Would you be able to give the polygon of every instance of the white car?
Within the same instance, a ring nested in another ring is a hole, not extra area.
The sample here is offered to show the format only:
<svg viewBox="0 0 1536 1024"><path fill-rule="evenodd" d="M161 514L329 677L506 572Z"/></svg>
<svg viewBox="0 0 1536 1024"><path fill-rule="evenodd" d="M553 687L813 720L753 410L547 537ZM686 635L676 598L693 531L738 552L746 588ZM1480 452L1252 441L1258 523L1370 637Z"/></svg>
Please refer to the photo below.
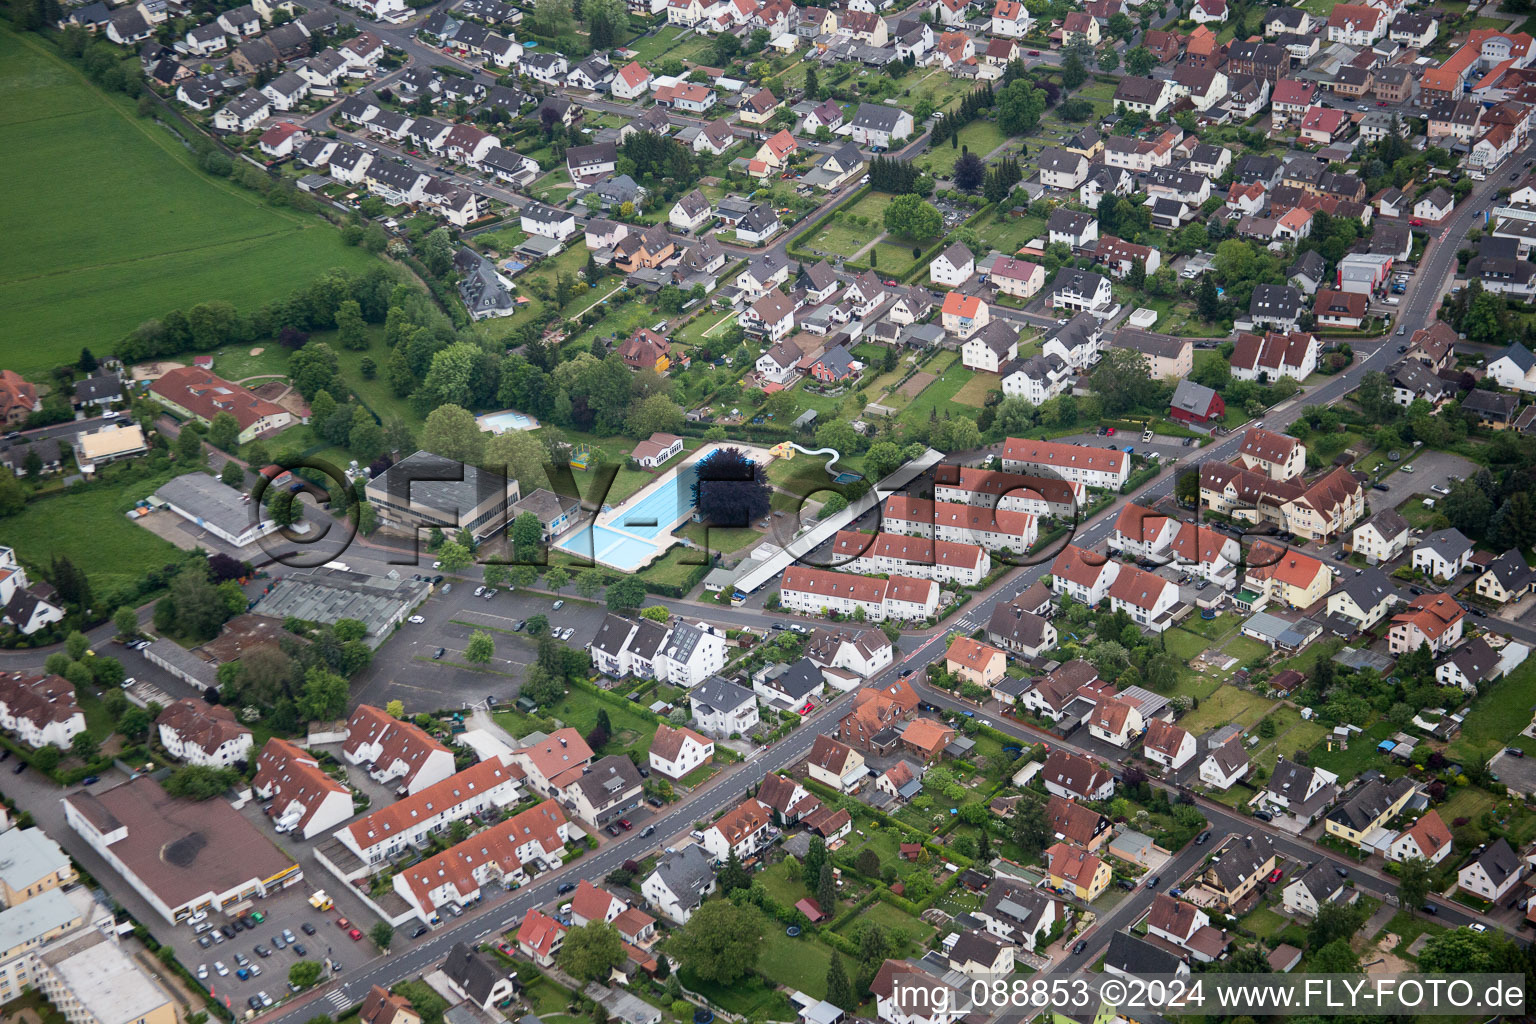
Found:
<svg viewBox="0 0 1536 1024"><path fill-rule="evenodd" d="M564 605L563 599L554 601L552 606L552 610L557 610L561 609Z"/></svg>
<svg viewBox="0 0 1536 1024"><path fill-rule="evenodd" d="M206 980L208 977L208 966L205 964L200 964L197 970L196 975L199 980Z"/></svg>
<svg viewBox="0 0 1536 1024"><path fill-rule="evenodd" d="M483 586L478 586L474 592L474 596L479 597L484 593L486 588L482 585Z"/></svg>
<svg viewBox="0 0 1536 1024"><path fill-rule="evenodd" d="M439 559L438 561L434 561L433 566L434 569L441 569L442 563Z"/></svg>
<svg viewBox="0 0 1536 1024"><path fill-rule="evenodd" d="M126 688L133 685L136 683L136 677L130 677L123 679L122 686Z"/></svg>
<svg viewBox="0 0 1536 1024"><path fill-rule="evenodd" d="M1450 489L1442 485L1436 485L1432 485L1430 489L1435 493L1443 495L1450 495Z"/></svg>
<svg viewBox="0 0 1536 1024"><path fill-rule="evenodd" d="M195 925L196 924L206 921L208 916L206 911L199 911L188 918L188 922Z"/></svg>
<svg viewBox="0 0 1536 1024"><path fill-rule="evenodd" d="M419 615L414 615L409 617L407 621L412 624L423 624L425 621L424 617Z"/></svg>
<svg viewBox="0 0 1536 1024"><path fill-rule="evenodd" d="M216 972L220 977L229 975L229 968L221 961L215 961L214 966Z"/></svg>
<svg viewBox="0 0 1536 1024"><path fill-rule="evenodd" d="M260 999L264 1007L270 1007L274 1004L274 1000L263 990L257 993L258 998Z"/></svg>
<svg viewBox="0 0 1536 1024"><path fill-rule="evenodd" d="M1485 932L1488 930L1486 925L1479 922L1473 922L1467 926L1472 930L1480 933Z"/></svg>

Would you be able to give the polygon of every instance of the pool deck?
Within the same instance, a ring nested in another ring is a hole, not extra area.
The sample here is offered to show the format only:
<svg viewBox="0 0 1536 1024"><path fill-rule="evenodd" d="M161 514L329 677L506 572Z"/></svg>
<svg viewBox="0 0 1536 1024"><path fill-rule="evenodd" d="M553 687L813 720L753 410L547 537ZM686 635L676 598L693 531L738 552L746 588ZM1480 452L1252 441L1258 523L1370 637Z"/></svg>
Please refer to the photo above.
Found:
<svg viewBox="0 0 1536 1024"><path fill-rule="evenodd" d="M557 549L582 557L592 557L593 552L572 550L564 545L582 534L584 527L603 528L635 541L653 546L655 552L639 562L625 567L593 558L598 565L631 574L643 569L682 541L673 533L692 518L692 507L664 528L652 539L630 532L617 522L658 490L671 484L682 471L718 449L732 447L737 448L765 468L775 459L766 449L732 442L711 442L707 446L683 455L674 466L663 471L651 482L607 512L600 512L591 523L579 525L554 545Z"/></svg>
<svg viewBox="0 0 1536 1024"><path fill-rule="evenodd" d="M476 418L476 424L480 429L497 435L511 431L527 431L539 428L541 424L535 417L515 410L503 410L498 412L483 414ZM496 423L497 419L515 417L519 418L509 422Z"/></svg>

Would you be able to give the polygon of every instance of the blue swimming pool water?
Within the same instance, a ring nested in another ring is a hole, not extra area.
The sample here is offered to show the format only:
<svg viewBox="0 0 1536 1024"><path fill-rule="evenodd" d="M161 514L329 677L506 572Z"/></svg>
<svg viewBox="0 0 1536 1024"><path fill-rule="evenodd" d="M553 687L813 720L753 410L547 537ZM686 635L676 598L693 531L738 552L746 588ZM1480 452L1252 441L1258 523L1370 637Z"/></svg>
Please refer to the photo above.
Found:
<svg viewBox="0 0 1536 1024"><path fill-rule="evenodd" d="M557 547L579 557L591 559L624 570L634 570L657 554L658 546L655 542L642 540L619 533L604 526L588 526L557 542Z"/></svg>
<svg viewBox="0 0 1536 1024"><path fill-rule="evenodd" d="M697 474L694 465L690 465L672 476L634 506L620 509L618 516L610 524L629 533L649 538L654 538L669 530L681 518L691 513L693 506L693 487Z"/></svg>

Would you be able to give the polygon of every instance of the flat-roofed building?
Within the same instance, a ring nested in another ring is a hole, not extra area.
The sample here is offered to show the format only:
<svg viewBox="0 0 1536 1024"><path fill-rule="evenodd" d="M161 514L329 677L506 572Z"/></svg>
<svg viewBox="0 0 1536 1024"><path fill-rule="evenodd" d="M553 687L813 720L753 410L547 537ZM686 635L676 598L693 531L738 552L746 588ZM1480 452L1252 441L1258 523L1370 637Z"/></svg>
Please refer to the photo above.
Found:
<svg viewBox="0 0 1536 1024"><path fill-rule="evenodd" d="M151 776L139 776L118 786L71 793L63 798L66 822L168 922L176 924L203 910L217 910L276 892L302 880L301 867L264 837L251 822L223 800L185 801L173 798Z"/></svg>
<svg viewBox="0 0 1536 1024"><path fill-rule="evenodd" d="M413 533L421 529L440 528L446 533L466 528L477 541L504 530L512 515L512 506L520 500L519 483L498 474L426 452L415 452L368 482L365 495L386 527Z"/></svg>

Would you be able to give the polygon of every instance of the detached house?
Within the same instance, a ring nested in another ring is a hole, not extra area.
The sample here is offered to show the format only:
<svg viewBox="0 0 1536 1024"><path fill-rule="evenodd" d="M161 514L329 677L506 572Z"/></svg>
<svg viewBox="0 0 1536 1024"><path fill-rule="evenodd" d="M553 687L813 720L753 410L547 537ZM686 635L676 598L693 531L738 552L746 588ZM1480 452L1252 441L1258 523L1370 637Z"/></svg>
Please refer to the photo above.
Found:
<svg viewBox="0 0 1536 1024"><path fill-rule="evenodd" d="M1195 758L1199 744L1187 730L1160 719L1153 719L1147 726L1143 743L1143 754L1150 760L1176 771Z"/></svg>
<svg viewBox="0 0 1536 1024"><path fill-rule="evenodd" d="M1390 654L1400 655L1416 650L1422 645L1428 645L1431 653L1437 655L1454 647L1461 640L1465 615L1460 605L1447 595L1431 592L1413 598L1404 612L1394 615L1388 636Z"/></svg>
<svg viewBox="0 0 1536 1024"><path fill-rule="evenodd" d="M1456 529L1449 528L1424 537L1413 551L1412 567L1443 582L1449 582L1471 565L1473 543Z"/></svg>
<svg viewBox="0 0 1536 1024"><path fill-rule="evenodd" d="M1524 874L1524 862L1518 857L1505 839L1501 837L1482 848L1469 863L1458 871L1458 887L1479 898L1496 903L1513 890Z"/></svg>

